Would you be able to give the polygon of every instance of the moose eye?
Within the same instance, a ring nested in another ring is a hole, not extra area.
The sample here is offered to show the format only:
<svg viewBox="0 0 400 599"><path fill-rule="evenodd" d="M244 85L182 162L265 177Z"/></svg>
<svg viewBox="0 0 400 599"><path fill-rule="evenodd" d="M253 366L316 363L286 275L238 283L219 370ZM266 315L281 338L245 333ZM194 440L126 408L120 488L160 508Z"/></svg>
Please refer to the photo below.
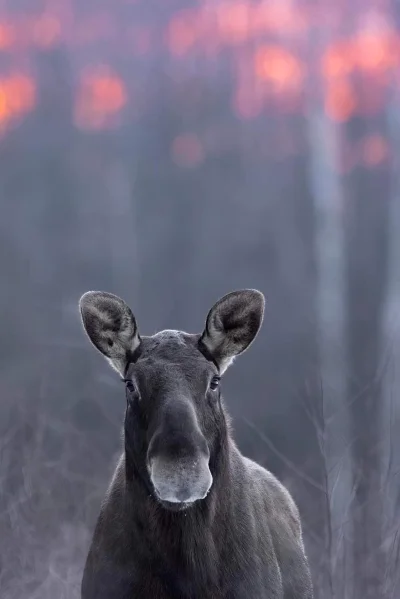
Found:
<svg viewBox="0 0 400 599"><path fill-rule="evenodd" d="M126 388L128 392L133 393L135 391L135 387L133 381L131 380L126 380L125 383Z"/></svg>
<svg viewBox="0 0 400 599"><path fill-rule="evenodd" d="M211 381L210 384L210 389L214 390L219 386L220 378L219 376L214 376Z"/></svg>

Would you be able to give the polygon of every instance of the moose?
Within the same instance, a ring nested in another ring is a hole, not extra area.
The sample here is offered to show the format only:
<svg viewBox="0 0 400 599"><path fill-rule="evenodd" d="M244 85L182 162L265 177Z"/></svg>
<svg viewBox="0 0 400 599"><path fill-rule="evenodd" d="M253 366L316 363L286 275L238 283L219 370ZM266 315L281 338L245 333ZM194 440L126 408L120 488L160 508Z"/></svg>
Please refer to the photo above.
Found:
<svg viewBox="0 0 400 599"><path fill-rule="evenodd" d="M124 426L124 448L103 501L84 569L81 590L81 599L313 599L310 572L303 542L299 512L290 494L273 474L241 454L232 437L229 418L221 394L221 377L235 358L249 347L259 331L264 317L265 299L261 292L251 289L229 292L209 310L202 334L190 334L174 330L165 330L150 336L140 336L135 317L126 303L118 296L105 292L89 291L81 297L79 304L83 326L92 344L103 354L125 383L126 407Z"/></svg>

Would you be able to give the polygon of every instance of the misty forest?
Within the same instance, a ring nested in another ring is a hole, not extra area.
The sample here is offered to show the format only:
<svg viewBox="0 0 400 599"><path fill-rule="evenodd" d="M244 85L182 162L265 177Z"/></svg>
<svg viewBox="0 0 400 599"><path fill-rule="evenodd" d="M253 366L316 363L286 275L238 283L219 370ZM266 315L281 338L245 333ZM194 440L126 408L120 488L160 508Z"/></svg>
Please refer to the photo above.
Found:
<svg viewBox="0 0 400 599"><path fill-rule="evenodd" d="M396 0L331 1L143 0L94 1L6 0L0 7L0 263L1 267L0 422L0 595L2 599L79 599L83 567L100 505L121 450L125 401L123 384L85 339L78 311L78 299L86 290L105 290L123 297L133 309L145 336L167 328L201 333L209 307L224 294L239 288L258 288L267 298L264 324L254 344L223 377L222 389L240 451L272 471L287 486L299 507L316 599L400 599L400 63L399 4Z"/></svg>

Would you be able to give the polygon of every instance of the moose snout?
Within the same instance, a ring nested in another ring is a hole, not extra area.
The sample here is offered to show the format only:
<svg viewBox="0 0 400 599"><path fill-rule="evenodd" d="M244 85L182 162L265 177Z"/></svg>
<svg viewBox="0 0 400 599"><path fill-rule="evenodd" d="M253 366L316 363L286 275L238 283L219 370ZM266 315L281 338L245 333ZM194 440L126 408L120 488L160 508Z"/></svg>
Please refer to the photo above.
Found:
<svg viewBox="0 0 400 599"><path fill-rule="evenodd" d="M150 462L150 474L151 480L158 498L162 501L175 504L191 503L205 498L210 490L213 480L208 463L208 459L204 456L193 457L182 458L178 460L172 460L161 457L154 457Z"/></svg>
<svg viewBox="0 0 400 599"><path fill-rule="evenodd" d="M175 399L167 401L160 415L159 425L152 436L148 449L147 460L149 473L156 497L162 502L166 502L165 507L171 508L171 504L190 504L196 501L204 499L210 490L213 480L209 466L210 452L205 438L199 426L196 413L191 402L183 398Z"/></svg>

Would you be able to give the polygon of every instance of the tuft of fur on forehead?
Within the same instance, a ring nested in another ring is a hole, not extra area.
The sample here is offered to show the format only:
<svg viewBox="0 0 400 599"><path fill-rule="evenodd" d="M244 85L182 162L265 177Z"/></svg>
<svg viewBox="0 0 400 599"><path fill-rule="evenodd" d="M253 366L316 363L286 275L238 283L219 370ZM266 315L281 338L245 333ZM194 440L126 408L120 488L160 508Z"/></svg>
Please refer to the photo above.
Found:
<svg viewBox="0 0 400 599"><path fill-rule="evenodd" d="M141 343L137 353L137 357L138 363L151 358L154 361L168 362L180 365L184 367L185 364L205 363L209 363L209 361L200 350L199 345L200 334L190 334L185 332L174 330L165 330L157 333L152 336L145 336L141 337Z"/></svg>
<svg viewBox="0 0 400 599"><path fill-rule="evenodd" d="M166 342L171 341L176 343L179 345L186 345L187 341L184 337L188 337L188 334L181 331L174 330L170 329L165 330L161 331L152 336L152 338L161 342Z"/></svg>

